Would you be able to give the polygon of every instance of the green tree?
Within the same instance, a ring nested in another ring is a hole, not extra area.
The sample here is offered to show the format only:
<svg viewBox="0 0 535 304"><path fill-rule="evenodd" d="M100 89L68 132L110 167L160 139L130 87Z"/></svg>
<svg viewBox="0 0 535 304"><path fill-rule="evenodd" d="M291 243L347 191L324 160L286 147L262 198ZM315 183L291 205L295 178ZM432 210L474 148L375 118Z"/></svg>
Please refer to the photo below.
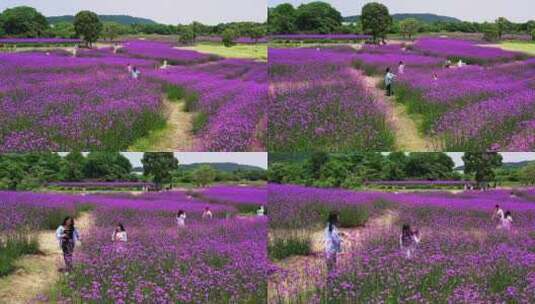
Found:
<svg viewBox="0 0 535 304"><path fill-rule="evenodd" d="M146 176L151 176L154 182L159 186L164 183L168 183L172 181L172 177L171 172L178 168L178 160L174 156L173 152L145 152L141 161L143 165L144 173L142 173Z"/></svg>
<svg viewBox="0 0 535 304"><path fill-rule="evenodd" d="M230 28L228 28L223 31L222 38L223 45L226 47L232 47L234 44L235 46L235 40L237 37L237 32L234 30Z"/></svg>
<svg viewBox="0 0 535 304"><path fill-rule="evenodd" d="M63 38L72 38L76 37L76 33L73 24L68 22L60 22L52 25L52 27L51 32L54 37Z"/></svg>
<svg viewBox="0 0 535 304"><path fill-rule="evenodd" d="M498 26L495 24L485 24L482 29L483 37L484 40L490 42L497 41L500 37Z"/></svg>
<svg viewBox="0 0 535 304"><path fill-rule="evenodd" d="M84 40L86 44L86 46L91 47L93 42L97 41L103 29L103 25L98 16L98 15L90 11L81 11L77 13L74 19L74 26L76 34Z"/></svg>
<svg viewBox="0 0 535 304"><path fill-rule="evenodd" d="M301 4L297 9L295 22L296 26L299 31L314 32L326 34L334 31L341 26L343 19L341 13L334 8L328 3L319 1L309 2L311 3Z"/></svg>
<svg viewBox="0 0 535 304"><path fill-rule="evenodd" d="M203 165L198 168L194 170L192 174L193 180L196 185L200 187L205 187L210 184L213 183L216 177L216 170L211 166L207 165Z"/></svg>
<svg viewBox="0 0 535 304"><path fill-rule="evenodd" d="M501 39L503 35L504 34L510 31L512 27L512 23L504 17L499 17L495 22L498 32L498 38Z"/></svg>
<svg viewBox="0 0 535 304"><path fill-rule="evenodd" d="M32 7L24 6L20 6L11 8L4 10L0 16L0 26L7 35L15 36L34 37L41 37L48 29L48 22L44 16Z"/></svg>
<svg viewBox="0 0 535 304"><path fill-rule="evenodd" d="M364 32L373 36L373 41L377 42L378 37L384 40L389 29L392 24L392 18L389 13L388 8L382 4L376 2L372 2L367 4L363 6L361 16L362 27Z"/></svg>
<svg viewBox="0 0 535 304"><path fill-rule="evenodd" d="M535 42L535 30L534 28L531 32L532 41L533 39Z"/></svg>
<svg viewBox="0 0 535 304"><path fill-rule="evenodd" d="M447 179L453 177L453 170L455 165L452 159L447 154L440 152L414 152L409 154L408 161L406 167L406 173L408 178L417 179L426 179L430 180Z"/></svg>
<svg viewBox="0 0 535 304"><path fill-rule="evenodd" d="M312 152L309 159L304 163L304 169L306 173L308 178L315 179L319 179L321 174L321 170L324 165L328 162L329 158L329 154L325 152Z"/></svg>
<svg viewBox="0 0 535 304"><path fill-rule="evenodd" d="M499 153L495 152L467 152L463 155L462 159L465 165L465 169L464 170L465 174L474 174L474 177L477 183L481 185L495 180L495 169L501 167L502 163L502 157Z"/></svg>
<svg viewBox="0 0 535 304"><path fill-rule="evenodd" d="M91 152L87 155L84 170L84 176L91 179L96 179L108 181L123 180L129 179L132 167L128 159L118 152Z"/></svg>
<svg viewBox="0 0 535 304"><path fill-rule="evenodd" d="M105 22L103 25L102 30L102 34L103 38L107 38L108 40L112 41L120 35L122 31L122 27L119 23L113 22Z"/></svg>
<svg viewBox="0 0 535 304"><path fill-rule="evenodd" d="M255 44L257 43L260 38L264 37L266 33L264 28L259 26L255 26L257 27L253 27L248 33L248 35L253 41L254 39Z"/></svg>
<svg viewBox="0 0 535 304"><path fill-rule="evenodd" d="M279 34L293 34L296 30L296 10L292 5L288 3L284 3L277 6L268 10L268 29L270 33Z"/></svg>
<svg viewBox="0 0 535 304"><path fill-rule="evenodd" d="M80 181L85 178L84 171L86 160L82 153L74 151L67 154L64 158L63 167L62 165L61 173L63 180L68 181Z"/></svg>
<svg viewBox="0 0 535 304"><path fill-rule="evenodd" d="M195 34L194 30L190 27L186 27L181 33L179 37L179 42L182 44L188 45L193 43L194 42L196 37Z"/></svg>
<svg viewBox="0 0 535 304"><path fill-rule="evenodd" d="M386 180L404 180L407 176L406 169L407 171L408 156L403 152L392 152L386 157L385 176Z"/></svg>
<svg viewBox="0 0 535 304"><path fill-rule="evenodd" d="M519 173L520 177L520 181L525 185L535 185L535 162L532 162L526 166L521 169Z"/></svg>
<svg viewBox="0 0 535 304"><path fill-rule="evenodd" d="M408 38L411 39L413 35L417 33L420 29L420 25L419 21L414 18L408 18L399 22L400 31L403 36Z"/></svg>

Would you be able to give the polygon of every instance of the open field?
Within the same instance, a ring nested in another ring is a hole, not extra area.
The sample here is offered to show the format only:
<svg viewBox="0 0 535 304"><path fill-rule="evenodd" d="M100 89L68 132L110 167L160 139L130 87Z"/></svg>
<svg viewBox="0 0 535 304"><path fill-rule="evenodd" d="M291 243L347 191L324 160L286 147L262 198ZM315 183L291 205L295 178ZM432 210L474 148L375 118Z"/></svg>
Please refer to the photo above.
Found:
<svg viewBox="0 0 535 304"><path fill-rule="evenodd" d="M386 45L330 45L310 47L270 48L270 109L269 146L271 151L306 151L312 148L333 151L355 149L381 151L396 149L403 150L405 146L396 137L403 138L401 122L413 120L418 132L413 132L423 144L419 151L426 151L425 147L445 151L491 150L506 151L532 151L535 143L534 115L535 93L533 86L535 82L534 58L525 53L502 50L475 40L424 37L409 43L393 43ZM382 80L377 87L366 88L366 80L359 73L383 78L387 66L396 74L393 87L394 98L382 98L384 85ZM396 111L389 100L403 104L406 111ZM405 64L404 73L398 73L397 67L401 60ZM449 68L444 68L447 60L452 62ZM457 64L460 59L464 64L460 69Z"/></svg>
<svg viewBox="0 0 535 304"><path fill-rule="evenodd" d="M123 42L116 53L110 46L94 49L81 49L73 56L72 47L49 50L0 53L2 77L0 88L0 107L3 124L0 128L0 151L75 150L123 150L140 146L148 150L162 149L169 150L238 151L261 150L264 146L267 94L267 67L265 63L246 59L225 59L217 55L176 49L172 43L146 40L130 40ZM181 108L170 108L165 99L182 100L186 104ZM128 63L142 73L134 80L127 70ZM164 60L170 65L165 69L159 69Z"/></svg>
<svg viewBox="0 0 535 304"><path fill-rule="evenodd" d="M82 225L78 227L82 235L81 245L76 247L74 259L75 268L68 277L60 276L57 282L49 281L52 292L36 293L40 290L16 288L21 294L17 297L48 302L63 301L108 303L127 302L141 303L147 301L163 303L170 302L193 303L205 302L216 303L263 303L267 295L267 273L269 266L267 261L266 244L267 219L250 214L238 216L239 206L266 204L266 187L256 187L252 188L227 186L203 190L195 190L194 197L179 191L134 195L126 193L79 195L54 193L0 192L1 217L10 220L1 222L3 234L25 229L36 231L54 230L65 214L76 214L76 209L83 205L92 219L89 226ZM128 234L128 243L120 244L111 242L111 235L117 223L123 223ZM187 213L186 226L177 229L175 214L180 208ZM213 220L200 219L204 207L210 207L215 216ZM48 266L56 270L60 265L55 261L49 261ZM220 193L226 193L220 204L213 196L214 192L218 198ZM12 273L0 279L0 288L4 280L12 280ZM209 203L204 197L204 192L212 196Z"/></svg>
<svg viewBox="0 0 535 304"><path fill-rule="evenodd" d="M530 303L534 301L532 290L535 285L535 237L533 229L535 222L535 193L533 189L452 192L391 193L381 192L361 192L342 190L309 188L287 185L269 185L270 237L270 254L281 251L275 240L308 244L310 251L280 259L272 259L279 269L270 277L269 290L270 303L508 303ZM344 233L341 252L334 270L328 275L325 270L323 235L327 215L330 210L337 210L340 215L340 231ZM409 224L420 233L420 241L410 259L406 257L399 244L402 224ZM511 229L502 228L492 217L494 204L499 204L504 210L512 212L513 221Z"/></svg>
<svg viewBox="0 0 535 304"><path fill-rule="evenodd" d="M206 43L199 43L192 47L181 47L181 49L189 49L204 53L214 54L222 57L231 58L240 58L253 59L258 60L267 61L267 44L238 44L231 47L226 47L222 44Z"/></svg>

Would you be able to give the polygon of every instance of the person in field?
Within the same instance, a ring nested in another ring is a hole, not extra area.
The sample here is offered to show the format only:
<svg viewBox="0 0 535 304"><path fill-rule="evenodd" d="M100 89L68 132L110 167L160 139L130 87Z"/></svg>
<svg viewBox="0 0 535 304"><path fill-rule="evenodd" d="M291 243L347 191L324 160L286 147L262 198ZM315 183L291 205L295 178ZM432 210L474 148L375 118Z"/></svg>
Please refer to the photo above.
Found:
<svg viewBox="0 0 535 304"><path fill-rule="evenodd" d="M433 73L433 79L434 81L438 81L439 78L437 73L435 73L437 72Z"/></svg>
<svg viewBox="0 0 535 304"><path fill-rule="evenodd" d="M503 209L497 204L496 203L495 208L492 217L492 219L500 224L505 217L505 215Z"/></svg>
<svg viewBox="0 0 535 304"><path fill-rule="evenodd" d="M506 211L503 218L501 219L500 228L508 231L511 230L513 219L510 211Z"/></svg>
<svg viewBox="0 0 535 304"><path fill-rule="evenodd" d="M112 241L115 242L127 242L128 240L127 233L123 225L124 224L119 223L116 227L113 234L112 235Z"/></svg>
<svg viewBox="0 0 535 304"><path fill-rule="evenodd" d="M186 226L186 222L185 224L186 218L186 214L183 210L179 210L177 213L176 217L176 221L177 225L179 228L184 227Z"/></svg>
<svg viewBox="0 0 535 304"><path fill-rule="evenodd" d="M257 216L264 216L265 214L265 210L263 205L261 205L257 210Z"/></svg>
<svg viewBox="0 0 535 304"><path fill-rule="evenodd" d="M127 66L127 70L129 74L132 74L132 67L130 63L128 63Z"/></svg>
<svg viewBox="0 0 535 304"><path fill-rule="evenodd" d="M213 217L212 211L211 211L210 207L205 207L205 208L202 215L202 219L211 220Z"/></svg>
<svg viewBox="0 0 535 304"><path fill-rule="evenodd" d="M73 267L73 255L76 243L76 241L81 241L80 235L78 231L75 227L75 223L73 217L67 216L63 221L61 225L57 228L56 233L56 237L59 242L59 245L63 253L63 255L67 273L71 271Z"/></svg>
<svg viewBox="0 0 535 304"><path fill-rule="evenodd" d="M398 74L400 74L400 75L404 73L405 67L405 65L403 61L400 61L398 65Z"/></svg>
<svg viewBox="0 0 535 304"><path fill-rule="evenodd" d="M133 80L134 79L138 79L140 74L140 72L137 67L133 66L135 67L132 67L132 72L131 72Z"/></svg>
<svg viewBox="0 0 535 304"><path fill-rule="evenodd" d="M328 217L327 226L324 231L325 247L325 252L326 264L328 273L331 273L336 267L337 260L337 256L342 250L342 241L341 234L338 230L336 226L338 223L338 214L335 212L331 212Z"/></svg>
<svg viewBox="0 0 535 304"><path fill-rule="evenodd" d="M457 62L457 67L460 68L464 67L466 64L461 60L463 59L459 59L458 64Z"/></svg>
<svg viewBox="0 0 535 304"><path fill-rule="evenodd" d="M414 231L412 231L410 225L405 223L402 227L402 231L400 237L400 246L401 250L405 253L406 258L409 259L412 257L417 246L420 242L420 236L418 230Z"/></svg>
<svg viewBox="0 0 535 304"><path fill-rule="evenodd" d="M78 46L75 46L72 51L73 57L76 57L77 55L78 50Z"/></svg>
<svg viewBox="0 0 535 304"><path fill-rule="evenodd" d="M160 69L166 69L168 66L167 60L164 60L162 66L161 65Z"/></svg>
<svg viewBox="0 0 535 304"><path fill-rule="evenodd" d="M393 93L393 85L396 75L392 73L390 68L389 66L386 70L385 77L384 75L384 80L386 91L386 96L391 96Z"/></svg>
<svg viewBox="0 0 535 304"><path fill-rule="evenodd" d="M451 67L452 63L448 58L445 62L444 66L447 70L448 69Z"/></svg>

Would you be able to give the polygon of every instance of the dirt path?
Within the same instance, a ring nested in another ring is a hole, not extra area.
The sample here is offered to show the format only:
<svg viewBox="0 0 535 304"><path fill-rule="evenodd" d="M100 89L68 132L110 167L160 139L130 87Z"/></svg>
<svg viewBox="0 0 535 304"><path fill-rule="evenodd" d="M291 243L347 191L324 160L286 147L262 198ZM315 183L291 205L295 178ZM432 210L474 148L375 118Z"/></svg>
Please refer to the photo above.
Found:
<svg viewBox="0 0 535 304"><path fill-rule="evenodd" d="M195 140L191 130L192 128L194 113L184 111L185 106L184 102L170 101L165 95L163 100L164 108L164 112L167 117L167 125L165 129L154 131L145 138L142 139L131 147L130 150L135 151L147 151L170 152L191 151L195 146Z"/></svg>
<svg viewBox="0 0 535 304"><path fill-rule="evenodd" d="M0 303L19 304L23 304L31 302L37 297L47 293L59 278L60 274L58 270L63 265L62 256L55 235L55 231L43 231L38 233L39 246L41 253L36 255L24 256L16 262L17 270L13 273L0 279ZM85 232L92 224L94 220L90 213L85 213L75 220L77 228L82 234L82 241ZM3 302L7 299L9 301Z"/></svg>
<svg viewBox="0 0 535 304"><path fill-rule="evenodd" d="M284 271L288 271L289 275L284 278L280 283L276 284L271 281L268 288L274 292L269 292L268 303L278 303L282 301L288 300L287 295L305 294L306 292L314 289L318 282L325 281L327 273L326 273L324 257L324 230L313 231L311 237L312 244L311 246L312 254L308 256L294 256L275 263ZM345 264L350 263L350 253L360 250L367 240L373 239L383 234L392 228L399 215L396 211L389 210L382 215L371 220L362 228L340 229L345 235L343 238L343 251L339 256L337 263L337 268L343 268ZM275 276L275 280L280 279Z"/></svg>
<svg viewBox="0 0 535 304"><path fill-rule="evenodd" d="M384 91L376 88L380 81L382 81L381 77L373 77L363 75L367 87L373 95L377 101L384 103L388 107L389 119L395 134L395 150L400 151L422 152L435 151L432 139L421 135L414 120L408 115L407 110L405 106L395 101L394 97L385 96Z"/></svg>

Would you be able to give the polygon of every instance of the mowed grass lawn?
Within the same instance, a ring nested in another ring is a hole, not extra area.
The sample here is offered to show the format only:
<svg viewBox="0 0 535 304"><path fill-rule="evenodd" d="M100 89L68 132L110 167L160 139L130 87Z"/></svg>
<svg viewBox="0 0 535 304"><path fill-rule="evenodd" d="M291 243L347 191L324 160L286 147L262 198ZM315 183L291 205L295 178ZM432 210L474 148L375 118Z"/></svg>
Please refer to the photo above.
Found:
<svg viewBox="0 0 535 304"><path fill-rule="evenodd" d="M513 42L501 42L500 47L506 50L514 51L518 51L530 54L531 55L535 55L535 42L526 42L517 41Z"/></svg>
<svg viewBox="0 0 535 304"><path fill-rule="evenodd" d="M202 43L188 48L199 52L215 54L223 57L230 58L243 58L261 60L267 60L267 43L251 44L238 44L231 47L226 47L222 44L208 43Z"/></svg>

